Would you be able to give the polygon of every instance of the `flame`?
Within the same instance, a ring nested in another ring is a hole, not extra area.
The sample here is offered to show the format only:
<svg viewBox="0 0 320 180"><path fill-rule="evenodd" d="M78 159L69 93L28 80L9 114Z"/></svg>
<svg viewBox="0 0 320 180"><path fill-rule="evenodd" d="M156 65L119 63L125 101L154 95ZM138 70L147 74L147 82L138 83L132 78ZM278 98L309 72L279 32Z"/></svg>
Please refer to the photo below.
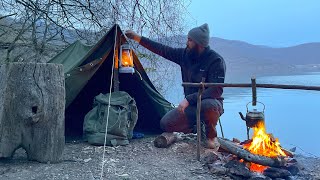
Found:
<svg viewBox="0 0 320 180"><path fill-rule="evenodd" d="M245 146L242 146L253 154L261 155L273 158L273 157L282 156L287 156L281 148L280 144L277 138L275 138L270 134L266 133L266 130L265 125L263 121L260 121L257 125L257 126L253 128L253 133L252 142L243 145ZM263 172L267 167L268 166L258 165L260 164L251 163L250 168L250 170L259 172Z"/></svg>
<svg viewBox="0 0 320 180"><path fill-rule="evenodd" d="M124 67L133 67L133 61L129 50L123 50L122 54L121 65Z"/></svg>
<svg viewBox="0 0 320 180"><path fill-rule="evenodd" d="M261 164L251 163L249 168L250 168L251 171L259 172L262 173L266 168L267 170L267 166L259 165Z"/></svg>

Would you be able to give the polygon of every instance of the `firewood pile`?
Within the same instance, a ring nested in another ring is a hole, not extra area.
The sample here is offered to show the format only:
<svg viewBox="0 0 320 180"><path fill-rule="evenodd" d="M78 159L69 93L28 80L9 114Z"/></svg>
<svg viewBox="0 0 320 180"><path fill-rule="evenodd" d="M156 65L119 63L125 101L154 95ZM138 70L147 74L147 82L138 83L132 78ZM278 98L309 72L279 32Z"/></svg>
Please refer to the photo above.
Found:
<svg viewBox="0 0 320 180"><path fill-rule="evenodd" d="M260 155L254 154L243 148L243 143L233 140L234 141L227 140L229 139L218 138L220 145L219 151L218 152L207 150L203 156L202 160L212 174L226 175L234 179L274 179L279 178L286 179L296 175L297 175L300 170L300 167L292 152L285 150L287 156L276 157L272 158ZM258 166L263 168L263 170L255 170L251 168L253 163Z"/></svg>

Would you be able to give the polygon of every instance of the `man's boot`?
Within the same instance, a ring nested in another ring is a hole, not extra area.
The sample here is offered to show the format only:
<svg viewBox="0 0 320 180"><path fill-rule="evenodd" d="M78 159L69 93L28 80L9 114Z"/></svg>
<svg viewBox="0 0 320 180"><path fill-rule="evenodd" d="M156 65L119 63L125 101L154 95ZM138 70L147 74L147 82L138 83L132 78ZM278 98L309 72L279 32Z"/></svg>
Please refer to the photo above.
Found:
<svg viewBox="0 0 320 180"><path fill-rule="evenodd" d="M216 128L215 128L219 119L220 115L221 114L217 111L211 110L207 110L209 111L205 112L205 116L204 118L206 125L207 145L208 148L213 149L217 151L219 149L220 145L216 137L217 137L217 133Z"/></svg>

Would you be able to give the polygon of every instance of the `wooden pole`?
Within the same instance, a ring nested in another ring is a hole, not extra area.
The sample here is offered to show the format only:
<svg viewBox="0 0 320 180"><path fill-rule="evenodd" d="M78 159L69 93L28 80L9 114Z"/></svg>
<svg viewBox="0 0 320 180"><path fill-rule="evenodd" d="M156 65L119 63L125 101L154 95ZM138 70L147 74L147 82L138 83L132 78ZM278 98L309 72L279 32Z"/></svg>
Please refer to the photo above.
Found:
<svg viewBox="0 0 320 180"><path fill-rule="evenodd" d="M256 106L257 98L256 85L256 81L255 77L253 77L251 78L252 94L252 106ZM249 140L249 136L250 126L249 128L246 124L247 135L247 139Z"/></svg>
<svg viewBox="0 0 320 180"><path fill-rule="evenodd" d="M203 90L204 90L204 86L200 86L199 88L197 100L197 110L196 114L197 128L197 160L200 161L200 151L201 135L201 121L200 117L201 109L201 98ZM202 78L202 82L199 84L202 84L205 80L206 79Z"/></svg>
<svg viewBox="0 0 320 180"><path fill-rule="evenodd" d="M115 34L116 38L115 37L115 42L114 47L115 45L114 54L115 52L114 57L114 67L113 72L114 70L113 83L113 90L114 92L119 91L119 50L118 50L120 46L120 43L119 43L117 35L118 35L117 28L116 26Z"/></svg>
<svg viewBox="0 0 320 180"><path fill-rule="evenodd" d="M252 106L256 106L257 98L256 85L256 81L255 77L253 77L251 78L252 90Z"/></svg>
<svg viewBox="0 0 320 180"><path fill-rule="evenodd" d="M220 127L222 136L224 139L224 135L222 125L220 117L219 120L218 119Z"/></svg>
<svg viewBox="0 0 320 180"><path fill-rule="evenodd" d="M312 86L294 85L275 84L256 84L256 87L263 88L269 88L288 89L292 89L309 90L313 90L320 91L320 86ZM194 87L198 87L202 86L207 87L252 87L252 84L246 84L228 83L202 83L204 84L198 83L182 83L183 86Z"/></svg>
<svg viewBox="0 0 320 180"><path fill-rule="evenodd" d="M251 127L246 126L247 134L247 140L251 139L250 138L249 136L250 128Z"/></svg>

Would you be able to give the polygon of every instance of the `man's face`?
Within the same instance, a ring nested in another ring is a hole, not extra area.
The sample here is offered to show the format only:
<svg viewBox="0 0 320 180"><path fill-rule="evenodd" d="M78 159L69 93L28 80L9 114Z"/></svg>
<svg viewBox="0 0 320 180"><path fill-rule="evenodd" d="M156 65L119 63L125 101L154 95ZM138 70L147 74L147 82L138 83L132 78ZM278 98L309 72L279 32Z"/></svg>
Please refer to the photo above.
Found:
<svg viewBox="0 0 320 180"><path fill-rule="evenodd" d="M196 46L196 42L195 42L189 37L188 37L186 45L188 50L192 49Z"/></svg>
<svg viewBox="0 0 320 180"><path fill-rule="evenodd" d="M187 44L186 42L187 54L190 56L188 57L195 58L200 55L198 48L198 44L190 38L188 36Z"/></svg>

